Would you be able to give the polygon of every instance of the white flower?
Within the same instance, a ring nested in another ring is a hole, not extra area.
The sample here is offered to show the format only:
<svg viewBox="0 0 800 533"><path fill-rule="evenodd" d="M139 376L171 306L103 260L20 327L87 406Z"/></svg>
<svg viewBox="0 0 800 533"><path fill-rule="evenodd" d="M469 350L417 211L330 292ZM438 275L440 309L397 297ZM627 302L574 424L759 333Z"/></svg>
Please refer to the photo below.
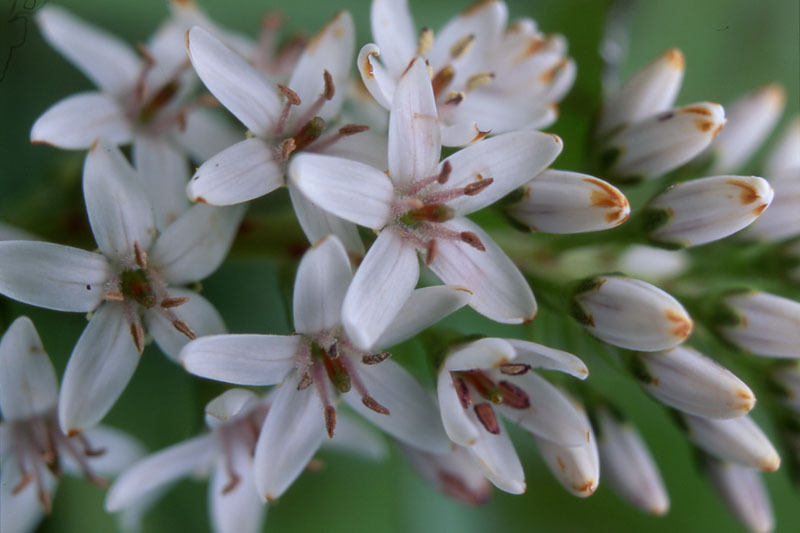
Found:
<svg viewBox="0 0 800 533"><path fill-rule="evenodd" d="M768 493L758 470L733 463L717 461L713 459L707 459L704 463L704 470L718 494L729 510L744 526L754 533L768 533L773 531L775 523L773 512Z"/></svg>
<svg viewBox="0 0 800 533"><path fill-rule="evenodd" d="M743 350L760 355L776 357L796 358L800 357L800 302L768 293L756 291L734 292L723 297L718 306L718 330L723 337Z"/></svg>
<svg viewBox="0 0 800 533"><path fill-rule="evenodd" d="M444 454L434 454L401 444L400 448L413 467L428 483L446 495L461 502L473 505L480 505L488 502L491 497L491 484L484 474L484 470L479 461L466 447L456 445L448 452Z"/></svg>
<svg viewBox="0 0 800 533"><path fill-rule="evenodd" d="M800 360L796 360L782 364L776 366L770 374L774 385L778 388L779 392L778 396L786 406L793 410L795 413L800 414Z"/></svg>
<svg viewBox="0 0 800 533"><path fill-rule="evenodd" d="M141 455L141 445L120 431L105 427L98 427L82 435L67 437L59 427L56 417L58 390L56 374L32 322L26 317L21 317L13 322L0 341L0 409L4 419L0 426L0 445L2 464L0 471L0 527L3 533L13 533L33 531L43 516L51 510L52 496L62 472L83 476L96 485L105 486L106 481L99 476L114 475Z"/></svg>
<svg viewBox="0 0 800 533"><path fill-rule="evenodd" d="M733 462L744 466L760 469L767 472L775 471L779 468L781 460L777 452L768 438L749 415L728 419L712 419L686 414L680 415L687 426L687 432L691 441L705 452L719 459Z"/></svg>
<svg viewBox="0 0 800 533"><path fill-rule="evenodd" d="M448 437L455 443L465 447L477 458L489 480L502 490L517 494L525 491L525 483L522 468L509 436L495 412L497 410L532 433L546 440L569 446L578 446L585 442L589 431L588 424L565 396L546 380L530 369L537 368L558 370L582 379L589 375L585 365L574 355L533 343L514 339L485 338L457 348L447 356L438 374L437 389L442 419Z"/></svg>
<svg viewBox="0 0 800 533"><path fill-rule="evenodd" d="M585 174L548 169L520 188L521 198L510 205L509 210L510 214L532 230L547 233L578 233L608 229L618 226L627 220L630 215L630 205L623 193L603 180Z"/></svg>
<svg viewBox="0 0 800 533"><path fill-rule="evenodd" d="M508 133L475 143L440 162L439 130L435 103L426 68L421 60L415 60L401 79L395 92L389 126L388 174L358 162L322 155L302 154L292 160L289 169L291 179L302 193L320 207L347 220L381 231L357 272L344 303L343 321L351 337L362 347L369 347L384 329L417 284L419 273L417 251L424 251L426 263L446 283L462 285L472 291L471 306L491 319L506 323L520 323L534 319L536 304L531 289L518 269L486 233L464 216L498 200L544 169L560 152L563 143L557 137L534 131Z"/></svg>
<svg viewBox="0 0 800 533"><path fill-rule="evenodd" d="M132 376L145 343L145 327L168 356L175 358L188 336L225 331L222 319L212 305L201 296L178 286L203 279L218 267L229 249L243 212L241 208L221 209L200 205L190 209L158 235L151 207L135 173L117 149L102 143L89 150L84 168L83 187L89 219L100 254L55 244L27 241L0 241L0 293L27 303L57 310L77 312L94 311L74 350L66 369L59 404L59 420L66 433L80 432L96 424L112 406Z"/></svg>
<svg viewBox="0 0 800 533"><path fill-rule="evenodd" d="M756 399L749 387L731 372L708 357L688 347L678 346L670 350L662 352L636 353L634 363L634 372L645 390L662 403L688 413L709 418L733 418L745 415L755 406Z"/></svg>
<svg viewBox="0 0 800 533"><path fill-rule="evenodd" d="M768 182L762 178L751 176L715 176L686 181L672 186L649 202L644 210L645 226L651 239L657 242L676 247L695 246L721 239L741 230L751 224L767 209L773 198L773 191Z"/></svg>
<svg viewBox="0 0 800 533"><path fill-rule="evenodd" d="M306 253L299 266L294 289L294 323L298 334L290 336L258 335L218 335L201 338L186 344L180 357L188 372L213 379L247 385L269 385L281 383L258 440L255 457L256 483L260 494L267 500L277 499L299 474L320 445L326 432L332 438L337 426L336 400L340 395L349 406L393 436L414 446L437 453L446 452L448 445L433 403L423 388L398 364L386 360L390 353L358 349L341 327L341 309L352 275L347 253L337 237L329 236ZM468 293L457 287L440 286L417 290L394 320L392 326L375 345L386 346L410 337L466 303Z"/></svg>
<svg viewBox="0 0 800 533"><path fill-rule="evenodd" d="M562 35L546 37L538 31L533 20L525 19L505 30L508 15L506 3L495 0L479 2L448 22L435 37L432 30L427 27L417 36L406 0L373 0L371 11L372 36L377 44L367 44L359 51L358 66L363 82L376 100L387 109L391 109L398 84L410 62L417 56L422 57L431 69L435 103L440 119L442 143L448 146L460 146L481 139L490 132L499 133L545 127L555 121L557 114L555 103L567 93L575 79L575 63L566 57L566 42ZM379 55L381 62L374 60Z"/></svg>
<svg viewBox="0 0 800 533"><path fill-rule="evenodd" d="M692 333L693 322L681 304L667 293L655 286L640 280L619 276L599 276L581 281L573 292L571 313L591 334L608 343L628 349L644 351L657 351L671 348L681 343Z"/></svg>

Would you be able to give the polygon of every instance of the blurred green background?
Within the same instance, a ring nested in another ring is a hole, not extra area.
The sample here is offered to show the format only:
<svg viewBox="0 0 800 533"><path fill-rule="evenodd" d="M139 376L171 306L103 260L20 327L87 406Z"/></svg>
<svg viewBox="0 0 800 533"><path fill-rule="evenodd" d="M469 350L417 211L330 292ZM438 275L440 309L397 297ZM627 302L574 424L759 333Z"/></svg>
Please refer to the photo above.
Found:
<svg viewBox="0 0 800 533"><path fill-rule="evenodd" d="M447 320L450 327L493 335L522 336L579 354L589 366L591 387L616 400L639 427L660 464L673 504L667 517L653 518L626 507L602 482L597 492L584 502L566 493L550 475L528 436L517 430L513 433L526 470L529 491L520 497L496 491L490 504L474 509L448 500L423 483L395 451L384 465L367 464L357 459L322 453L325 469L304 474L277 504L270 506L266 523L269 531L385 532L588 531L739 531L739 527L694 469L690 447L664 410L606 362L601 345L545 308L533 324L523 327L497 326L466 310ZM624 78L671 46L682 48L688 65L678 104L709 100L724 104L765 83L777 81L786 86L788 98L782 126L800 109L800 3L796 0L677 0L640 2L633 5L629 55L623 66ZM37 116L66 95L93 88L90 82L44 42L32 21L25 30L6 21L14 1L2 0L2 49L15 45L0 92L0 219L61 243L93 248L80 192L80 171L85 154L29 144L29 130ZM225 387L189 376L151 346L145 352L132 382L105 422L133 433L154 451L201 431L203 405ZM508 1L511 17L532 16L543 31L564 33L578 66L578 80L563 104L561 118L551 129L566 141L558 168L576 168L584 156L586 135L600 99L600 62L597 51L609 2L597 0L539 0L535 2ZM204 294L217 305L232 332L290 333L286 299L293 277L292 265L253 253L253 236L204 285ZM219 24L255 35L263 11L277 9L287 16L287 34L298 29L311 35L339 9L351 10L358 28L357 48L370 41L369 4L367 0L246 2L207 0L198 2ZM77 0L54 2L131 43L145 41L168 12L164 0L115 1ZM42 525L41 531L92 532L114 531L114 520L102 511L104 492L81 480L65 479L60 485L52 514ZM206 484L186 480L173 489L144 519L146 532L207 531ZM60 374L85 323L84 316L45 311L0 298L0 330L19 314L28 314L35 322ZM796 531L800 520L797 494L785 469L766 477L780 531ZM468 3L410 1L417 25L440 26ZM421 346L412 340L395 355L416 369L423 369ZM251 212L259 213L286 203L281 193L256 203ZM757 407L753 414L774 438L775 433ZM746 370L726 358L725 363L747 380ZM758 174L758 156L746 169ZM757 394L767 395L758 382L751 383Z"/></svg>

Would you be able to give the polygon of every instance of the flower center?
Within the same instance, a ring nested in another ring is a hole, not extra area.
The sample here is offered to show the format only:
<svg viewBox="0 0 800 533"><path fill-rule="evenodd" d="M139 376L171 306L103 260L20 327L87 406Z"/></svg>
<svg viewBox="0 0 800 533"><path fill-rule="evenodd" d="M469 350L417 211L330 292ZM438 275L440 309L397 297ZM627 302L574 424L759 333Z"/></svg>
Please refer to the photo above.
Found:
<svg viewBox="0 0 800 533"><path fill-rule="evenodd" d="M476 416L487 431L494 434L500 434L500 426L492 405L505 405L513 409L525 409L530 407L530 399L526 392L507 380L496 382L480 370L450 372L451 374L462 408L467 409L472 405ZM526 365L514 365L507 373L503 367L500 372L510 375L521 375L527 371Z"/></svg>

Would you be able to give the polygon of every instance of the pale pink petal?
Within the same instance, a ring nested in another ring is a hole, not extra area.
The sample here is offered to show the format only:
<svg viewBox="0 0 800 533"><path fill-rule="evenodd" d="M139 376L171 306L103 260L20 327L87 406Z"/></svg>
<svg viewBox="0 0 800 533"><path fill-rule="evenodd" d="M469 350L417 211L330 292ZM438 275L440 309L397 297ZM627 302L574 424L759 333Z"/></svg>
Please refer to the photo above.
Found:
<svg viewBox="0 0 800 533"><path fill-rule="evenodd" d="M132 127L123 110L115 100L107 95L96 92L84 92L67 97L52 106L36 120L29 135L33 144L44 143L67 149L87 149L100 137L115 145L129 143L134 135Z"/></svg>
<svg viewBox="0 0 800 533"><path fill-rule="evenodd" d="M245 125L258 136L269 136L279 114L281 105L277 95L277 89L265 79L239 55L233 51L203 28L195 26L187 34L186 42L190 59L198 75L212 94Z"/></svg>
<svg viewBox="0 0 800 533"><path fill-rule="evenodd" d="M450 353L444 363L443 368L449 371L467 371L477 369L491 369L513 361L517 356L517 352L509 339L491 338L483 338L462 346L456 346L454 351Z"/></svg>
<svg viewBox="0 0 800 533"><path fill-rule="evenodd" d="M477 458L486 476L497 488L512 494L519 494L524 493L526 489L525 476L518 456L506 428L501 420L497 420L501 432L496 435L483 430L479 431L479 437L475 443L469 447L470 452ZM469 414L475 419L475 423L479 423L473 412Z"/></svg>
<svg viewBox="0 0 800 533"><path fill-rule="evenodd" d="M108 302L98 308L76 344L64 373L59 401L59 420L62 430L67 434L84 431L96 425L111 408L122 393L132 376L139 361L139 355L131 335L130 326L123 312L122 305L115 302Z"/></svg>
<svg viewBox="0 0 800 533"><path fill-rule="evenodd" d="M148 199L135 172L119 150L101 141L87 155L83 172L83 190L90 223L96 241L101 252L109 258L118 261L129 261L134 253L134 243L144 252L149 249L156 232L154 216Z"/></svg>
<svg viewBox="0 0 800 533"><path fill-rule="evenodd" d="M2 241L0 245L0 293L25 303L56 310L85 312L95 308L102 300L105 282L112 274L110 265L103 255L56 244L31 241Z"/></svg>
<svg viewBox="0 0 800 533"><path fill-rule="evenodd" d="M219 313L211 303L199 294L188 290L170 287L169 296L173 298L188 297L189 301L172 310L176 316L190 327L197 337L226 333L225 323ZM144 312L144 318L146 330L154 339L163 353L177 362L181 349L190 340L183 333L179 332L163 314L151 309Z"/></svg>
<svg viewBox="0 0 800 533"><path fill-rule="evenodd" d="M366 350L371 348L397 315L419 280L419 264L415 248L404 241L402 237L390 228L380 234L368 252L356 273L345 297L342 312L342 322L351 340L359 347Z"/></svg>
<svg viewBox="0 0 800 533"><path fill-rule="evenodd" d="M413 62L398 83L393 99L389 122L389 146L388 153L389 175L393 183L401 188L410 184L413 180L430 176L436 173L436 166L439 162L441 150L440 133L436 105L428 71L423 61L419 59Z"/></svg>
<svg viewBox="0 0 800 533"><path fill-rule="evenodd" d="M402 74L415 54L417 37L414 28L414 23L409 9L407 0L375 0L372 4L370 16L372 35L378 47L384 51L385 57L384 61L393 76L397 78Z"/></svg>
<svg viewBox="0 0 800 533"><path fill-rule="evenodd" d="M163 231L185 211L189 208L190 203L186 195L186 187L189 177L189 172L185 154L166 140L143 135L136 137L133 147L133 161L143 188L150 201L158 230Z"/></svg>
<svg viewBox="0 0 800 533"><path fill-rule="evenodd" d="M217 533L256 533L262 531L267 509L256 491L253 475L253 461L251 452L241 439L233 439L231 443L229 463L226 457L219 457L209 483L209 505L213 530ZM231 469L238 477L238 482L232 490L226 489L231 481Z"/></svg>
<svg viewBox="0 0 800 533"><path fill-rule="evenodd" d="M391 203L394 197L394 189L391 182L383 172L362 163L332 156L317 154L301 154L291 160L288 172L292 183L314 204L332 214L360 225L378 229L388 223L391 215Z"/></svg>
<svg viewBox="0 0 800 533"><path fill-rule="evenodd" d="M481 251L463 242L441 239L437 240L438 252L430 267L445 283L464 286L473 292L469 305L480 313L497 322L515 324L530 321L536 316L537 306L532 292L525 279L516 266L481 228L465 218L457 218L444 224L448 229L460 232L469 231L477 235L486 250Z"/></svg>
<svg viewBox="0 0 800 533"><path fill-rule="evenodd" d="M252 138L237 143L221 152L201 165L187 185L187 193L192 202L201 202L216 205L230 205L244 202L268 194L283 184L283 171L276 161L274 149L259 138Z"/></svg>
<svg viewBox="0 0 800 533"><path fill-rule="evenodd" d="M248 415L255 408L260 404L266 405L253 391L239 388L232 388L211 400L205 407L205 418L206 424L209 428L216 429L235 418L240 418Z"/></svg>
<svg viewBox="0 0 800 533"><path fill-rule="evenodd" d="M311 335L333 328L339 324L342 305L346 292L352 278L352 270L347 252L336 237L329 236L313 246L302 258L296 274L293 297L293 313L295 329L298 333Z"/></svg>
<svg viewBox="0 0 800 533"><path fill-rule="evenodd" d="M380 49L375 45L371 43L363 46L359 53L357 64L363 83L377 103L386 109L390 109L396 87L396 81L393 75L384 68L382 64L373 58L380 56Z"/></svg>
<svg viewBox="0 0 800 533"><path fill-rule="evenodd" d="M515 350L517 354L516 363L531 365L534 368L542 368L550 370L555 370L569 374L580 379L585 379L588 375L589 371L581 359L570 353L552 348L539 344L522 340L514 339L505 339Z"/></svg>
<svg viewBox="0 0 800 533"><path fill-rule="evenodd" d="M206 161L244 138L244 129L224 115L224 110L201 108L197 108L189 111L186 115L186 127L173 132L173 138L192 159L198 163Z"/></svg>
<svg viewBox="0 0 800 533"><path fill-rule="evenodd" d="M365 250L356 225L332 214L318 207L301 192L293 182L289 182L288 187L291 202L300 225L308 240L313 244L330 235L336 235L349 253L356 257L363 257Z"/></svg>

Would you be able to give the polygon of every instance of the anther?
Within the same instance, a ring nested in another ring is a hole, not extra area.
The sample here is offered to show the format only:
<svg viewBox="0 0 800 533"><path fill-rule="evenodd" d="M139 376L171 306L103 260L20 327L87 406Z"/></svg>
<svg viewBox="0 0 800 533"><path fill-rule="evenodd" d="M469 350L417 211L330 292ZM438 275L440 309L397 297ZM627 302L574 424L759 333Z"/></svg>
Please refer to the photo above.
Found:
<svg viewBox="0 0 800 533"><path fill-rule="evenodd" d="M465 231L459 234L461 241L481 251L485 251L485 247L478 236L478 235L473 232Z"/></svg>
<svg viewBox="0 0 800 533"><path fill-rule="evenodd" d="M237 487L241 480L240 476L236 473L230 470L229 474L230 478L228 482L222 489L222 494L227 494L233 491Z"/></svg>
<svg viewBox="0 0 800 533"><path fill-rule="evenodd" d="M449 161L445 161L443 165L437 180L438 184L444 184L448 181L452 171L452 166Z"/></svg>
<svg viewBox="0 0 800 533"><path fill-rule="evenodd" d="M134 343L138 353L142 354L144 347L144 332L142 327L140 323L136 322L132 322L130 325L130 332L132 336Z"/></svg>
<svg viewBox="0 0 800 533"><path fill-rule="evenodd" d="M324 410L324 415L326 428L329 438L333 438L337 419L335 408L331 405L327 405Z"/></svg>
<svg viewBox="0 0 800 533"><path fill-rule="evenodd" d="M194 340L196 337L195 333L191 330L187 323L181 320L174 320L172 323L173 327L191 340Z"/></svg>
<svg viewBox="0 0 800 533"><path fill-rule="evenodd" d="M472 196L476 195L493 183L493 178L481 179L481 175L478 174L479 179L476 181L469 184L464 187L464 194L468 196Z"/></svg>
<svg viewBox="0 0 800 533"><path fill-rule="evenodd" d="M338 129L338 134L342 136L348 136L360 133L369 130L370 126L366 125L354 124L347 124Z"/></svg>
<svg viewBox="0 0 800 533"><path fill-rule="evenodd" d="M373 398L366 394L362 396L362 403L368 408L380 414L386 415L390 415L390 411L379 403Z"/></svg>
<svg viewBox="0 0 800 533"><path fill-rule="evenodd" d="M491 405L487 403L481 403L474 406L475 413L478 419L488 432L496 435L500 433L500 427L495 413Z"/></svg>
<svg viewBox="0 0 800 533"><path fill-rule="evenodd" d="M11 494L16 495L29 485L33 480L33 476L30 472L26 472L22 473L22 477L17 485L12 489Z"/></svg>
<svg viewBox="0 0 800 533"><path fill-rule="evenodd" d="M530 407L530 400L528 395L520 388L507 381L499 381L499 390L502 397L502 402L503 404L515 409L525 409Z"/></svg>
<svg viewBox="0 0 800 533"><path fill-rule="evenodd" d="M280 156L281 160L286 161L289 157L296 149L296 144L293 138L288 138L283 141L280 146Z"/></svg>
<svg viewBox="0 0 800 533"><path fill-rule="evenodd" d="M467 409L471 403L469 389L466 383L462 378L458 377L454 377L453 380L457 395L462 406L462 408Z"/></svg>
<svg viewBox="0 0 800 533"><path fill-rule="evenodd" d="M417 44L417 55L422 56L426 55L431 49L433 45L434 39L434 33L432 29L428 27L424 27L421 31Z"/></svg>
<svg viewBox="0 0 800 533"><path fill-rule="evenodd" d="M171 308L180 306L184 304L189 301L189 297L176 297L172 298L164 298L160 303L161 308Z"/></svg>
<svg viewBox="0 0 800 533"><path fill-rule="evenodd" d="M444 105L455 106L459 104L463 101L466 96L464 92L460 91L449 91L445 97Z"/></svg>
<svg viewBox="0 0 800 533"><path fill-rule="evenodd" d="M117 290L110 290L112 291L107 291L102 294L102 299L108 301L124 301L124 296L121 291Z"/></svg>
<svg viewBox="0 0 800 533"><path fill-rule="evenodd" d="M459 59L469 52L473 45L475 40L475 34L469 34L464 36L454 43L450 49L450 55L453 60Z"/></svg>
<svg viewBox="0 0 800 533"><path fill-rule="evenodd" d="M494 78L494 74L490 72L481 72L473 75L469 77L467 81L466 86L467 91L472 91L480 87L491 83Z"/></svg>
<svg viewBox="0 0 800 533"><path fill-rule="evenodd" d="M377 364L387 359L392 355L388 352L380 352L378 353L370 354L362 356L362 363L368 365Z"/></svg>
<svg viewBox="0 0 800 533"><path fill-rule="evenodd" d="M432 86L434 94L437 97L452 81L455 75L455 71L453 67L448 64L435 74L432 79Z"/></svg>
<svg viewBox="0 0 800 533"><path fill-rule="evenodd" d="M79 434L75 437L79 440L81 444L84 449L84 455L88 457L97 457L105 454L107 450L104 448L93 448L88 440L84 434Z"/></svg>
<svg viewBox="0 0 800 533"><path fill-rule="evenodd" d="M310 373L307 370L303 375L297 386L297 391L303 390L309 386L313 383L313 379Z"/></svg>
<svg viewBox="0 0 800 533"><path fill-rule="evenodd" d="M147 269L147 255L139 246L137 241L134 241L133 245L134 251L134 255L136 264L142 269Z"/></svg>
<svg viewBox="0 0 800 533"><path fill-rule="evenodd" d="M531 369L530 365L517 363L508 363L500 366L499 369L503 374L510 375L523 375Z"/></svg>
<svg viewBox="0 0 800 533"><path fill-rule="evenodd" d="M291 105L298 106L301 104L301 100L297 93L288 87L281 84L277 84L280 93L287 99L287 103Z"/></svg>
<svg viewBox="0 0 800 533"><path fill-rule="evenodd" d="M335 92L335 88L332 76L327 69L323 72L324 82L324 88L322 96L329 101L334 97Z"/></svg>
<svg viewBox="0 0 800 533"><path fill-rule="evenodd" d="M435 259L438 253L438 245L436 239L432 239L427 242L425 262L426 266L430 266Z"/></svg>

